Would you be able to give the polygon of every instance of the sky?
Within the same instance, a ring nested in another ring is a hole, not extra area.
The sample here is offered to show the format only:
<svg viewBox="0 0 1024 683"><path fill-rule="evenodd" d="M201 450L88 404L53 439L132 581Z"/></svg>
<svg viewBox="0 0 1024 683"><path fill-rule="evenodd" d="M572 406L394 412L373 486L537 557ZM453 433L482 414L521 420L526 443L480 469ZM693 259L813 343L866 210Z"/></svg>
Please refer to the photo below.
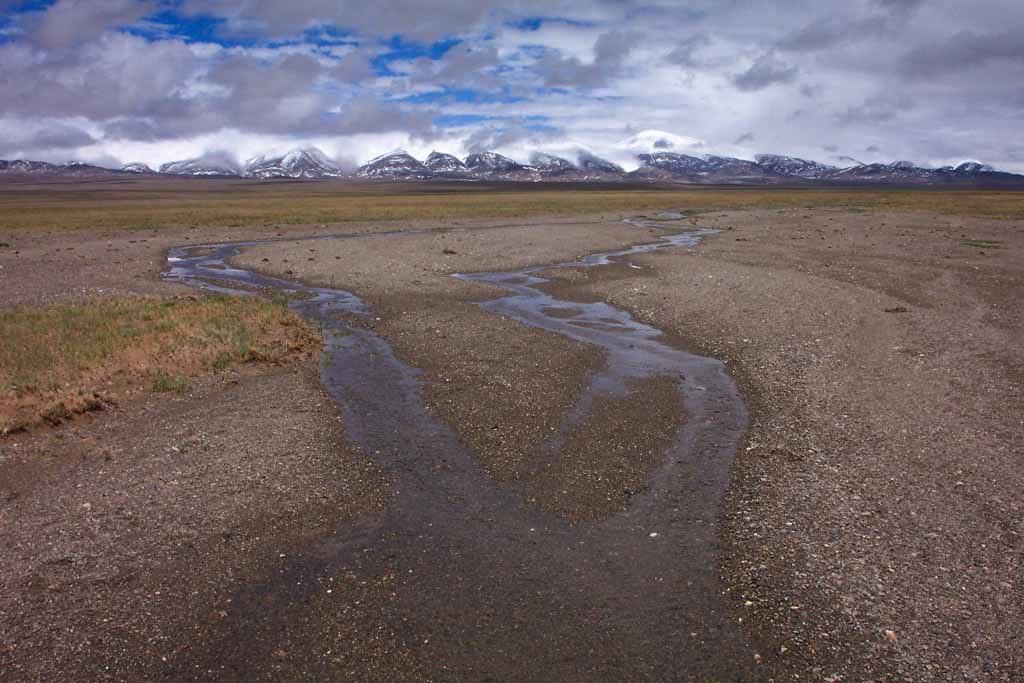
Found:
<svg viewBox="0 0 1024 683"><path fill-rule="evenodd" d="M1019 0L649 0L451 0L443 3L421 0L0 0L0 158L90 162L110 166L131 162L160 163L206 155L228 156L237 160L314 145L348 168L399 148L423 159L432 149L459 155L494 149L525 163L534 151L574 158L591 153L635 169L637 154L655 151L752 157L759 153L787 154L834 164L906 160L930 167L977 159L1004 170L1024 173L1024 4Z"/></svg>

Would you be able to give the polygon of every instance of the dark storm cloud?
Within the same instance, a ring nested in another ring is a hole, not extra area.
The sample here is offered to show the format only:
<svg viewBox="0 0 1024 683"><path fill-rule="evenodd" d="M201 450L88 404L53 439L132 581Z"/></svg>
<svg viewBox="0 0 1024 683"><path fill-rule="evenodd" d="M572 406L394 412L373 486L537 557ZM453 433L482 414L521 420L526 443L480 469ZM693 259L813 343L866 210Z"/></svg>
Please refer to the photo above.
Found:
<svg viewBox="0 0 1024 683"><path fill-rule="evenodd" d="M159 140L161 136L159 127L150 120L137 118L122 118L110 122L104 128L104 135L109 138L121 140L150 141Z"/></svg>
<svg viewBox="0 0 1024 683"><path fill-rule="evenodd" d="M328 24L363 33L383 36L402 35L413 40L435 40L462 32L480 23L498 3L481 2L477 0L449 0L441 6L419 0L401 0L366 2L353 2L349 0L305 0L301 2L281 2L277 0L250 0L241 4L235 0L186 0L181 9L188 13L228 17L227 31L251 32L255 26L262 33L275 37L291 36L318 25Z"/></svg>
<svg viewBox="0 0 1024 683"><path fill-rule="evenodd" d="M0 78L0 98L6 113L23 114L30 117L44 113L50 115L80 115L95 119L106 119L121 115L146 114L159 108L177 96L196 67L194 56L182 42L168 41L152 44L141 38L120 34L106 34L100 39L73 52L62 51L50 52L19 43L0 44L0 59L8 73L17 73L17 78Z"/></svg>
<svg viewBox="0 0 1024 683"><path fill-rule="evenodd" d="M801 95L807 98L816 98L823 93L824 87L819 84L802 84L799 88Z"/></svg>
<svg viewBox="0 0 1024 683"><path fill-rule="evenodd" d="M463 145L469 153L479 153L525 142L537 146L541 146L550 140L557 139L562 135L558 129L538 131L523 125L512 125L499 127L486 127L480 128L471 133Z"/></svg>
<svg viewBox="0 0 1024 683"><path fill-rule="evenodd" d="M348 102L342 106L337 114L328 118L325 125L316 125L311 120L308 127L324 134L345 135L393 131L404 131L415 137L429 139L433 130L433 122L436 112L432 110L422 110L408 111L392 104L384 103L372 96L364 96Z"/></svg>
<svg viewBox="0 0 1024 683"><path fill-rule="evenodd" d="M740 91L758 91L775 84L784 84L794 82L798 72L798 67L788 64L771 52L764 54L755 61L747 71L737 75L733 79L733 83Z"/></svg>
<svg viewBox="0 0 1024 683"><path fill-rule="evenodd" d="M409 75L413 82L420 83L428 82L437 85L459 87L471 82L473 89L492 89L500 87L504 83L490 71L502 63L497 48L490 44L479 46L460 44L450 50L440 59L419 58L413 63Z"/></svg>
<svg viewBox="0 0 1024 683"><path fill-rule="evenodd" d="M822 50L835 46L846 41L882 33L888 27L888 19L879 16L852 22L836 19L817 20L792 33L785 36L777 43L777 47L782 50L800 52Z"/></svg>
<svg viewBox="0 0 1024 683"><path fill-rule="evenodd" d="M922 45L906 54L901 64L903 72L914 77L933 76L983 66L995 60L1005 60L1024 62L1024 39L1020 31L981 34L969 31L962 31L945 40Z"/></svg>
<svg viewBox="0 0 1024 683"><path fill-rule="evenodd" d="M196 135L229 127L265 133L302 134L371 132L409 127L419 133L429 127L429 113L401 114L395 107L381 104L372 109L369 97L342 104L326 87L333 81L345 85L371 74L367 60L362 55L349 55L338 61L323 62L301 52L265 55L223 51L210 58L199 58L182 40L149 41L137 36L109 33L74 53L42 51L18 44L0 45L0 61L19 72L19 78L0 78L0 96L5 113L32 116L40 112L82 116L103 122L107 134L116 139L154 140ZM326 115L340 105L341 115Z"/></svg>
<svg viewBox="0 0 1024 683"><path fill-rule="evenodd" d="M696 54L700 49L707 46L710 42L710 38L705 33L697 33L679 42L674 48L666 57L669 62L678 65L691 68L699 66L702 62L697 58Z"/></svg>
<svg viewBox="0 0 1024 683"><path fill-rule="evenodd" d="M10 150L19 149L60 150L82 147L93 144L97 141L92 135L85 131L75 127L61 124L57 124L35 132L27 136L0 137L0 149Z"/></svg>
<svg viewBox="0 0 1024 683"><path fill-rule="evenodd" d="M346 56L340 61L324 69L324 75L329 78L348 83L360 82L373 76L373 69L369 58L364 53L355 52Z"/></svg>
<svg viewBox="0 0 1024 683"><path fill-rule="evenodd" d="M872 97L858 105L848 107L838 114L837 118L842 125L859 124L879 124L891 121L901 114L914 108L915 104L911 98L905 95L899 94L894 96L889 95Z"/></svg>
<svg viewBox="0 0 1024 683"><path fill-rule="evenodd" d="M889 10L899 12L909 12L915 10L925 4L925 0L873 0L874 4Z"/></svg>
<svg viewBox="0 0 1024 683"><path fill-rule="evenodd" d="M24 16L23 22L33 40L40 46L53 49L70 47L83 44L98 37L112 27L130 25L153 13L157 5L152 1L126 0L102 0L96 1L60 0L42 12L34 12Z"/></svg>
<svg viewBox="0 0 1024 683"><path fill-rule="evenodd" d="M593 61L586 63L575 57L565 57L547 56L541 59L537 66L537 70L544 79L546 87L562 87L593 88L603 86L623 73L626 59L641 38L637 33L623 31L611 31L600 35L595 43Z"/></svg>

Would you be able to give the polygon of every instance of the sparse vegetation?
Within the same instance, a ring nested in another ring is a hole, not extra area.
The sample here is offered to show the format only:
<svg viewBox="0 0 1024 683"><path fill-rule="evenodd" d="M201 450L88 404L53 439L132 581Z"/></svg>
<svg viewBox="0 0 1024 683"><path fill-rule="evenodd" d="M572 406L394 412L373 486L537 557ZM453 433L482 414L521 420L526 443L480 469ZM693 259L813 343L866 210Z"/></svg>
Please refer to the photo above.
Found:
<svg viewBox="0 0 1024 683"><path fill-rule="evenodd" d="M192 378L212 369L222 369L245 362L284 362L307 355L318 346L318 335L285 307L261 298L216 296L157 299L104 300L77 304L0 311L0 427L0 433L45 421L56 423L76 413L98 409L105 401L146 388L159 392L187 392Z"/></svg>
<svg viewBox="0 0 1024 683"><path fill-rule="evenodd" d="M150 180L98 183L0 184L0 230L147 229L178 227L249 227L253 226L401 220L449 220L479 217L520 218L538 215L595 213L624 211L699 210L764 207L834 207L852 211L917 211L1011 219L1024 218L1024 192L1002 191L863 189L808 189L691 187L665 188L613 184L563 187L456 183L258 183L247 181Z"/></svg>
<svg viewBox="0 0 1024 683"><path fill-rule="evenodd" d="M154 374L152 381L151 388L154 392L173 392L181 394L186 393L191 388L191 384L186 378L169 374L162 369L158 369Z"/></svg>
<svg viewBox="0 0 1024 683"><path fill-rule="evenodd" d="M970 247L996 249L1001 248L1001 243L995 240L979 239L964 239L960 241L962 245Z"/></svg>

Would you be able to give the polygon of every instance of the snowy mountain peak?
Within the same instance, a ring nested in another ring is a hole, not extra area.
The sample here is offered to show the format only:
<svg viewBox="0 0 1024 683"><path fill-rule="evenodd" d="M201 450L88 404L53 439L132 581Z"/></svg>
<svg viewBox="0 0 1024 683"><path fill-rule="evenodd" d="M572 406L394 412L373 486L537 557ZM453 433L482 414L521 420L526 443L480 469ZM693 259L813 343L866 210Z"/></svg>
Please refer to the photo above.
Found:
<svg viewBox="0 0 1024 683"><path fill-rule="evenodd" d="M530 164L544 175L562 175L574 172L577 170L576 166L569 160L548 153L536 152L531 157Z"/></svg>
<svg viewBox="0 0 1024 683"><path fill-rule="evenodd" d="M706 161L702 158L694 156L672 152L655 152L648 154L639 154L638 158L642 165L642 169L652 169L673 174L697 173L710 170Z"/></svg>
<svg viewBox="0 0 1024 683"><path fill-rule="evenodd" d="M121 172L140 174L156 173L151 167L144 163L140 163L130 163L125 165L120 168Z"/></svg>
<svg viewBox="0 0 1024 683"><path fill-rule="evenodd" d="M201 157L180 161L170 162L160 166L159 172L164 174L198 176L236 176L241 175L240 170L233 160L222 154L209 154Z"/></svg>
<svg viewBox="0 0 1024 683"><path fill-rule="evenodd" d="M836 171L836 167L805 159L773 154L760 154L755 156L755 161L768 173L773 175L797 177L809 179L817 179Z"/></svg>
<svg viewBox="0 0 1024 683"><path fill-rule="evenodd" d="M996 171L992 166L976 161L970 160L972 161L966 161L956 166L954 170L961 173L991 173Z"/></svg>
<svg viewBox="0 0 1024 683"><path fill-rule="evenodd" d="M399 157L403 156L412 158L410 154L404 149L399 148L380 155L369 160L366 165L370 165L389 158L399 156Z"/></svg>
<svg viewBox="0 0 1024 683"><path fill-rule="evenodd" d="M578 157L578 165L581 170L588 173L605 174L620 174L624 173L624 169L620 166L612 162L587 152L581 152Z"/></svg>
<svg viewBox="0 0 1024 683"><path fill-rule="evenodd" d="M431 171L421 162L413 157L403 150L398 150L375 158L357 170L356 175L360 177L371 178L406 179L419 179L431 177Z"/></svg>
<svg viewBox="0 0 1024 683"><path fill-rule="evenodd" d="M425 165L432 173L440 175L461 174L467 172L467 167L462 161L453 155L436 151L432 151L425 161Z"/></svg>
<svg viewBox="0 0 1024 683"><path fill-rule="evenodd" d="M248 177L265 178L314 178L337 177L343 175L339 166L331 160L319 149L312 147L294 149L282 156L268 157L263 155L255 157L246 162L244 169L244 175Z"/></svg>
<svg viewBox="0 0 1024 683"><path fill-rule="evenodd" d="M495 152L484 152L469 155L465 160L465 164L467 168L478 173L493 174L509 173L519 171L525 169L522 165L509 158Z"/></svg>

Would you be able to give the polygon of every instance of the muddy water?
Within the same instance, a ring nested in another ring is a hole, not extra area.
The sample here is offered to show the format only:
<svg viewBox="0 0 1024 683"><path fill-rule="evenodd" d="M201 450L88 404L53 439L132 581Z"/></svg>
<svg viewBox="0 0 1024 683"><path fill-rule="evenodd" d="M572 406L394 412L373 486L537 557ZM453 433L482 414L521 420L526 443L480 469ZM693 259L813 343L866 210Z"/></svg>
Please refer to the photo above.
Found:
<svg viewBox="0 0 1024 683"><path fill-rule="evenodd" d="M417 673L439 679L546 680L626 679L681 680L752 680L753 650L724 614L717 574L717 513L733 456L747 419L735 387L720 363L664 344L659 331L606 304L564 302L538 289L546 281L536 274L552 266L501 273L462 274L457 277L500 286L511 295L481 304L488 310L607 350L609 362L565 420L563 432L587 415L596 392L623 391L627 380L666 375L677 377L688 415L645 492L634 496L627 511L598 522L573 525L526 502L519 493L489 480L449 427L425 410L416 371L397 358L385 340L350 319L369 314L364 302L349 292L308 286L233 268L226 261L253 242L171 249L167 278L209 290L244 295L267 289L303 295L290 306L323 329L326 343L321 363L322 382L341 409L347 436L394 475L396 493L387 511L340 528L288 560L281 573L239 590L221 641L199 649L178 675L200 678L273 678L270 653L278 642L304 643L319 637L334 617L310 609L325 579L350 571L362 576L399 576L388 606L362 615L364 629L388 633L412 658L361 660L359 652L348 653L346 674L401 679ZM598 267L631 254L697 243L707 230L668 235L661 242L589 257L555 267ZM318 677L340 675L328 659L309 657L302 671ZM354 235L344 238L383 239L387 236Z"/></svg>

